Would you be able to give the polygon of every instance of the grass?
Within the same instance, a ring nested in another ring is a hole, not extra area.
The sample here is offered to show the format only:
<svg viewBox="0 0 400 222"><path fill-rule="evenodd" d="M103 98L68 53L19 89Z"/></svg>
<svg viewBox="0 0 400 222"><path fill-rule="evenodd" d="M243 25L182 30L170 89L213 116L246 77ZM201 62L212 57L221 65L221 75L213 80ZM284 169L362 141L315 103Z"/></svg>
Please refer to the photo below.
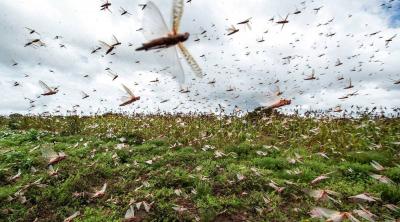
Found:
<svg viewBox="0 0 400 222"><path fill-rule="evenodd" d="M399 213L389 211L383 204L400 204L400 144L400 119L373 118L347 119L311 118L279 115L253 120L238 117L198 116L176 116L162 115L130 117L110 114L104 116L82 117L61 117L17 116L0 118L0 221L33 221L37 218L41 221L61 221L77 211L82 214L74 221L121 221L130 204L144 201L152 204L149 212L136 210L137 220L154 221L319 221L311 218L309 212L315 207L323 207L340 211L351 211L359 208L358 204L350 201L347 197L366 192L381 198L381 202L362 205L378 216L380 220L400 217ZM58 152L63 151L69 156L55 166L59 171L57 178L48 174L46 161L40 152L45 146ZM341 193L341 204L316 201L305 192L311 189L328 189ZM74 193L91 192L102 187L104 183L108 184L105 196L93 200L87 196L74 197ZM371 173L386 175L394 184L384 184L370 177ZM15 193L38 179L43 186L29 186L23 193L24 201ZM322 174L330 173L329 178L311 186L311 181ZM384 171L378 172L370 165L371 161L377 161L385 167ZM285 189L280 194L268 184L272 181ZM21 177L14 181L8 179L21 170ZM182 211L173 210L177 206L183 207ZM317 154L324 152L329 159Z"/></svg>

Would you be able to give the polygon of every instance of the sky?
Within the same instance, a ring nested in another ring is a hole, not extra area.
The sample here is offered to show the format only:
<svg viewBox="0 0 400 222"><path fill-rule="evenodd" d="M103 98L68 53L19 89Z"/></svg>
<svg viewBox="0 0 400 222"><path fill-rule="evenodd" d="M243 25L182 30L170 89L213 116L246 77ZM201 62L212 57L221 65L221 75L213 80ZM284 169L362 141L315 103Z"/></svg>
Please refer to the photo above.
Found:
<svg viewBox="0 0 400 222"><path fill-rule="evenodd" d="M184 5L184 12L179 31L191 33L190 39L183 43L201 68L203 77L197 77L179 51L179 59L175 61L170 49L158 51L136 52L136 48L148 41L141 30L153 27L143 27L143 18L147 13L139 5L147 1L123 0L110 0L110 11L99 9L104 2L97 0L82 1L78 0L61 1L47 0L2 0L0 16L0 114L21 113L25 114L46 112L66 114L73 110L87 114L112 111L134 113L175 112L215 112L220 105L229 111L235 108L248 112L259 106L272 104L280 98L291 99L293 103L283 109L326 110L339 106L345 109L357 106L397 108L400 103L400 84L393 84L400 79L400 0L308 0L304 1L290 0L194 0ZM154 4L159 8L169 30L172 30L172 0L153 0ZM184 87L189 93L180 93L181 86L170 72L179 66L178 62L182 64L186 81ZM104 47L95 53L91 53L102 41L112 44L114 34L122 44L106 56ZM121 84L128 86L140 100L126 107L120 107L122 97L127 95ZM39 79L51 87L59 87L59 93L51 96L40 96L43 92ZM23 46L32 39L39 39L47 45L43 47ZM233 25L240 30L229 36L227 29ZM276 23L288 16L289 23L283 27ZM106 68L118 74L118 78L113 81ZM250 27L237 24L250 18ZM131 14L121 16L121 6ZM316 80L306 80L314 70ZM354 88L344 90L351 80ZM40 33L30 34L26 26ZM82 100L81 90L90 96ZM392 40L387 46L385 41L394 36ZM336 66L338 58L343 65ZM283 93L277 97L276 91ZM339 99L350 94L347 99Z"/></svg>

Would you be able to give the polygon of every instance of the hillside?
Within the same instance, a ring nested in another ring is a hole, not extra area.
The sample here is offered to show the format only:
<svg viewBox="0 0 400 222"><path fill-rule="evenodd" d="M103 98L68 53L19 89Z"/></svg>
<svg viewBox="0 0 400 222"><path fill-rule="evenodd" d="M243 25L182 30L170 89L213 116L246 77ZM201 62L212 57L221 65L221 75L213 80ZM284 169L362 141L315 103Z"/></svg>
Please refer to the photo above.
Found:
<svg viewBox="0 0 400 222"><path fill-rule="evenodd" d="M362 221L363 208L376 215L375 221L400 219L400 210L396 207L400 202L400 120L380 118L340 119L275 116L252 120L235 117L201 116L132 116L108 115L93 117L24 117L0 118L0 221L61 221L79 211L74 221L122 221L131 204L135 214L131 221L309 221L320 221L312 218L310 212L324 212L323 208L349 213L340 216L347 217L353 216ZM67 158L54 162L52 172L48 166L52 150L57 153L64 152ZM100 189L107 183L105 191Z"/></svg>

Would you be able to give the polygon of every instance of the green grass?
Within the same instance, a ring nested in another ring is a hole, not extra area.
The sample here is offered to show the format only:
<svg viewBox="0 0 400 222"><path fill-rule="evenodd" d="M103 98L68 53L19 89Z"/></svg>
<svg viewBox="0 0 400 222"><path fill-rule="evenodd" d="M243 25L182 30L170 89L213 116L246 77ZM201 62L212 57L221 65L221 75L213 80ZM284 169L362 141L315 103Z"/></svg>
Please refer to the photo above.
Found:
<svg viewBox="0 0 400 222"><path fill-rule="evenodd" d="M116 115L90 117L26 117L0 118L0 221L33 221L36 217L41 221L61 221L78 210L82 214L75 221L121 221L130 203L143 201L153 204L148 213L142 209L137 211L138 220L153 221L312 221L308 212L315 207L323 207L340 211L351 211L359 208L358 204L349 201L347 197L365 192L381 198L382 202L362 205L381 218L399 218L400 214L388 210L382 205L390 203L398 205L400 201L400 161L400 119L348 119L308 118L277 116L249 121L244 118L228 117L220 119L215 116L142 116L128 117ZM58 152L63 151L69 156L54 167L59 169L58 178L48 175L46 161L41 154L42 147L49 147ZM304 192L311 189L328 189L341 193L341 205L330 202L317 202ZM90 192L100 188L105 183L109 183L105 196L94 200L87 196L74 197L73 193ZM15 193L38 179L46 186L30 186L23 194L27 201L22 203ZM371 173L382 174L393 180L395 184L384 184L370 177ZM310 185L311 181L322 174L331 172L329 178L315 185ZM384 172L377 172L370 164L374 159L386 168ZM286 188L282 193L278 193L268 185L272 181ZM23 171L21 177L15 181L7 180L19 171ZM187 210L179 213L172 208L178 204ZM294 163L289 163L289 159L296 159L296 153L302 157ZM319 156L318 152L324 152L330 159ZM224 153L221 157L216 157L216 152ZM238 180L238 175L244 176L244 180ZM263 197L271 201L266 204Z"/></svg>

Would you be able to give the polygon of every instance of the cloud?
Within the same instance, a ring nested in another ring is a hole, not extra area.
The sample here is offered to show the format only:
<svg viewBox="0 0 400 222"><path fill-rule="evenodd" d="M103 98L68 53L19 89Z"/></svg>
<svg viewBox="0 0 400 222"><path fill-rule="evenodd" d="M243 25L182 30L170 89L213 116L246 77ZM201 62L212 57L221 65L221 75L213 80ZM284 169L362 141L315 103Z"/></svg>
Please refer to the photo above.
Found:
<svg viewBox="0 0 400 222"><path fill-rule="evenodd" d="M271 95L278 85L285 97L293 99L293 107L298 106L319 109L328 109L340 104L345 108L352 105L397 107L399 102L400 89L391 81L399 79L400 36L396 38L386 48L385 41L399 32L398 23L398 1L392 2L392 8L378 0L350 1L346 0L328 1L304 1L285 0L281 1L195 0L186 5L180 31L191 33L191 37L185 44L207 75L202 79L196 78L185 61L181 58L190 92L186 94L179 93L179 85L169 75L165 75L171 62L170 56L160 53L134 51L146 40L138 30L142 26L140 19L143 13L138 5L126 0L112 0L111 12L101 11L99 1L62 1L40 0L33 2L25 0L2 0L0 4L3 11L0 17L1 44L0 65L0 92L4 97L0 101L0 113L5 114L16 112L28 113L59 110L63 113L77 105L86 113L102 110L119 110L119 98L124 95L121 83L128 86L141 97L141 101L121 110L132 112L178 111L182 112L215 110L221 104L229 109L239 106L243 110L251 110L262 103L271 102L277 98ZM99 46L99 41L111 42L114 34L123 44L115 50L116 55L105 55L104 50L92 55L91 50ZM52 86L60 86L60 93L54 96L37 98L42 92L38 83L39 79ZM158 0L154 3L159 7L167 23L171 23L171 1ZM39 38L46 43L46 47L23 47L31 38ZM226 28L234 24L241 31L228 37ZM120 76L114 82L107 74L106 68L110 68ZM283 29L275 23L287 15L289 22ZM359 95L343 101L337 98L356 91ZM251 18L251 29L236 23ZM304 81L314 69L318 80ZM30 105L24 96L36 100L34 109L29 110ZM121 6L133 15L121 16L118 11ZM30 35L25 26L35 29L41 35ZM350 90L344 90L350 78L355 86ZM82 101L81 91L88 93L90 97ZM342 61L343 65L335 67L337 58ZM14 87L14 82L19 82L22 86ZM343 76L344 80L338 81L337 76ZM290 63L283 57L292 57ZM318 14L314 9L322 6ZM18 62L18 66L12 66L14 60ZM292 14L297 10L302 12L297 15ZM58 34L63 39L53 39ZM199 35L204 29L208 33ZM209 84L213 79L217 83ZM60 44L67 46L61 49ZM262 38L266 41L258 42Z"/></svg>

